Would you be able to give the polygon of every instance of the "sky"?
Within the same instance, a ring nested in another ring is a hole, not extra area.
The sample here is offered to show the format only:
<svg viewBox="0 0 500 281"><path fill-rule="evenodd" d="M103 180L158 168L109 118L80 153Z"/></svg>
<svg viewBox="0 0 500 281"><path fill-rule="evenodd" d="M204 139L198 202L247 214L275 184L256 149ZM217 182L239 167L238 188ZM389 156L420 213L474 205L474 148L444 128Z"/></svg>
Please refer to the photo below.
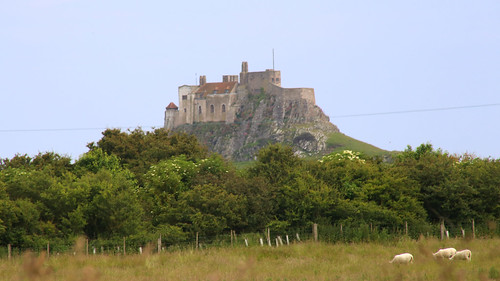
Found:
<svg viewBox="0 0 500 281"><path fill-rule="evenodd" d="M145 130L162 127L165 107L171 102L178 104L178 86L197 84L200 75L206 75L208 82L220 82L223 75L240 73L242 61L247 61L251 72L273 68L273 49L275 69L280 70L284 88L306 87L315 89L316 103L344 134L384 149L400 151L426 143L451 154L470 154L483 158L500 158L500 0L470 0L349 1L272 1L189 1L5 0L0 0L0 158L11 158L17 154L35 155L39 153L53 152L76 159L88 151L86 144L99 141L105 128L133 129L139 127Z"/></svg>

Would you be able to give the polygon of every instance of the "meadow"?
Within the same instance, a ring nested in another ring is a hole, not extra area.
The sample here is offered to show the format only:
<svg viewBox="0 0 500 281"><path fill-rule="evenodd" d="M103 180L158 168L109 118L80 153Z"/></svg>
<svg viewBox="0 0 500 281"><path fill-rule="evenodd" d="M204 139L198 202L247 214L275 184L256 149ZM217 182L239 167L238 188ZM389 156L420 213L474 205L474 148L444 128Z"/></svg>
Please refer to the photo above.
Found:
<svg viewBox="0 0 500 281"><path fill-rule="evenodd" d="M83 281L106 280L240 280L500 280L500 239L480 239L470 240L456 239L442 240L421 238L417 241L413 240L405 240L383 243L332 244L319 242L310 242L296 243L289 246L273 247L266 246L207 248L199 250L191 249L168 251L157 254L147 250L143 254L119 255L101 255L69 254L51 255L48 259L44 254L28 253L8 259L4 258L0 260L0 280L79 280ZM467 248L473 252L471 262L463 261L435 260L431 254L442 247L454 247L458 250ZM414 263L407 265L395 265L389 263L393 255L409 251L414 257Z"/></svg>

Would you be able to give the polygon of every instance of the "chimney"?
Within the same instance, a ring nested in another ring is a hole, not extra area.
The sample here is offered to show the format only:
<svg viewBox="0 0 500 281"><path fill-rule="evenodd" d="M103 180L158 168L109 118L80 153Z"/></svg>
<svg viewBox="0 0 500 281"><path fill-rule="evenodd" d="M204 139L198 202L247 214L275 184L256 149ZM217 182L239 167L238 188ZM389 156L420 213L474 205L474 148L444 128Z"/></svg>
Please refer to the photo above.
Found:
<svg viewBox="0 0 500 281"><path fill-rule="evenodd" d="M201 86L205 84L206 84L206 77L207 76L204 75L200 76L200 84L199 82L200 86Z"/></svg>

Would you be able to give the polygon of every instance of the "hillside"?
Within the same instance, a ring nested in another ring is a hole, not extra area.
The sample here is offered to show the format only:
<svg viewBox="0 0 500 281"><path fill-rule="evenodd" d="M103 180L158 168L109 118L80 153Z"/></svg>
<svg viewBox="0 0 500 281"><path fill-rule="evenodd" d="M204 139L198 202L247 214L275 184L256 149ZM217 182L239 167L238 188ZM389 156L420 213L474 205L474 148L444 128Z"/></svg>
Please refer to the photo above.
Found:
<svg viewBox="0 0 500 281"><path fill-rule="evenodd" d="M367 143L358 140L339 132L340 133L334 133L330 134L327 140L327 147L335 152L345 150L350 150L354 151L361 152L369 156L382 156L392 154L392 152L387 151Z"/></svg>
<svg viewBox="0 0 500 281"><path fill-rule="evenodd" d="M336 126L329 121L329 117L324 114L321 108L305 99L291 98L285 95L267 93L263 90L258 94L251 94L239 95L237 100L232 106L237 108L235 122L230 124L219 122L184 124L174 129L174 131L182 131L194 135L211 150L219 153L225 157L237 162L253 160L258 150L271 143L281 143L292 146L296 154L305 157L318 157L337 150L349 149L362 152L368 155L378 155L387 154L386 151L356 140L342 134Z"/></svg>

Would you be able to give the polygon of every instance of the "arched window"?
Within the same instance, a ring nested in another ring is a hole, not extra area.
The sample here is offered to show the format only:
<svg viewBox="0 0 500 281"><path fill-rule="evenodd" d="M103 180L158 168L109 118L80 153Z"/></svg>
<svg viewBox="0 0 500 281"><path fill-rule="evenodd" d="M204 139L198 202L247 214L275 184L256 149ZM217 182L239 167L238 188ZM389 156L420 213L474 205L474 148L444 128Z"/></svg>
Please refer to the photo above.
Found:
<svg viewBox="0 0 500 281"><path fill-rule="evenodd" d="M203 113L202 112L202 108L200 105L198 108L199 114Z"/></svg>
<svg viewBox="0 0 500 281"><path fill-rule="evenodd" d="M225 104L222 104L222 111L223 113L227 111L226 110Z"/></svg>
<svg viewBox="0 0 500 281"><path fill-rule="evenodd" d="M212 105L214 104L210 105L210 112L213 113L214 113L214 105Z"/></svg>

